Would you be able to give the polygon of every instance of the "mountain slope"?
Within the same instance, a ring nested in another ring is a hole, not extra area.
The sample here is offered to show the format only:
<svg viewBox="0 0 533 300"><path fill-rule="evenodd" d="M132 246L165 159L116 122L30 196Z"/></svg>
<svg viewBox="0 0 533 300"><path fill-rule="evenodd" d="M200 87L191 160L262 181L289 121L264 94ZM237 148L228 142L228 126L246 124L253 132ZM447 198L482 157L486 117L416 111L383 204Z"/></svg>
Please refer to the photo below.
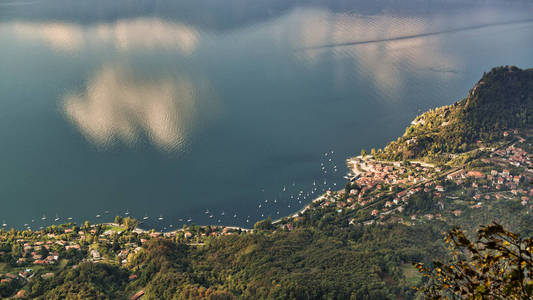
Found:
<svg viewBox="0 0 533 300"><path fill-rule="evenodd" d="M498 67L485 74L481 79L470 91L466 98L452 105L441 107L427 112L416 118L406 130L404 135L394 142L389 143L377 156L382 159L396 160L465 152L471 149L480 140L487 143L500 139L505 130L517 128L531 128L533 124L533 69L522 70L516 67Z"/></svg>

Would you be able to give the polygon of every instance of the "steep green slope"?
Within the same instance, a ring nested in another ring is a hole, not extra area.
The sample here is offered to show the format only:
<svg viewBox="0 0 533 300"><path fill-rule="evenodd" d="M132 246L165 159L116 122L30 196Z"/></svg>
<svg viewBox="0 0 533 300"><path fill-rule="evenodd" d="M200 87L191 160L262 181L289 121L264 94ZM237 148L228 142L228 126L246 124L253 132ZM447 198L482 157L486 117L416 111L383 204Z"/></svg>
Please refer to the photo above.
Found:
<svg viewBox="0 0 533 300"><path fill-rule="evenodd" d="M452 105L438 108L425 113L415 119L406 130L404 135L397 140L388 144L383 151L378 151L377 157L383 159L398 160L457 153L468 151L479 141L487 143L500 139L505 130L517 128L531 128L533 124L533 69L523 70L516 67L498 67L485 74L481 79L470 91L466 98Z"/></svg>

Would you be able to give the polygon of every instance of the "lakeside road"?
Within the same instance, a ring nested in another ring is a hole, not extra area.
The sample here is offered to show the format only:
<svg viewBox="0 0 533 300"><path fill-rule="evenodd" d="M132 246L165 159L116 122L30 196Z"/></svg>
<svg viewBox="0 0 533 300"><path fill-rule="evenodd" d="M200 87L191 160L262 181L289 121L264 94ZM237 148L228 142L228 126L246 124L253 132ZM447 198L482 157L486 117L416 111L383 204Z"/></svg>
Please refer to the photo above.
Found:
<svg viewBox="0 0 533 300"><path fill-rule="evenodd" d="M308 204L306 205L302 208L291 215L277 219L272 222L274 224L281 222L283 219L288 217L291 218L298 217L300 213L301 214L302 214L309 209L310 209L312 204L319 201L324 199L326 196L326 194L323 194L318 197L314 199ZM339 190L336 193L343 191L343 189Z"/></svg>
<svg viewBox="0 0 533 300"><path fill-rule="evenodd" d="M316 198L310 203L306 205L301 209L291 215L286 216L273 221L272 224L276 224L280 222L285 218L292 217L292 218L296 217L300 214L303 213L310 208L310 205L316 201L317 201L323 198L323 195L320 195L322 196Z"/></svg>
<svg viewBox="0 0 533 300"><path fill-rule="evenodd" d="M251 228L247 228L236 226L213 225L196 225L194 226L205 227L210 227L214 226L218 228L227 228L235 230L240 230L246 232L251 232L254 230ZM172 233L186 231L182 228L170 231L154 231L154 233L164 234L163 235ZM147 230L139 228L135 228L134 232L141 233L151 232L151 230Z"/></svg>

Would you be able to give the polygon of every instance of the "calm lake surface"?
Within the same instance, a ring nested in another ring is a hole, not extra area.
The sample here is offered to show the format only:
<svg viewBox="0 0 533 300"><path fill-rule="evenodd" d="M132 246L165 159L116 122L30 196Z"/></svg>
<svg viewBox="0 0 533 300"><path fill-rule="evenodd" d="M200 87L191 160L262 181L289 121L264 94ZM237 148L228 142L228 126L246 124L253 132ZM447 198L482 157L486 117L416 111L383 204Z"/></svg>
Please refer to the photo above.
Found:
<svg viewBox="0 0 533 300"><path fill-rule="evenodd" d="M362 148L383 147L387 141L397 138L417 113L461 99L479 78L494 65L516 65L523 68L533 67L533 4L517 1L378 1L206 0L133 1L113 0L0 0L0 221L8 227L30 226L34 228L68 221L109 222L117 214L148 218L144 227L162 229L181 227L190 218L194 224L222 224L248 226L269 215L276 218L293 213L325 189L340 189L344 184L345 158L358 154Z"/></svg>

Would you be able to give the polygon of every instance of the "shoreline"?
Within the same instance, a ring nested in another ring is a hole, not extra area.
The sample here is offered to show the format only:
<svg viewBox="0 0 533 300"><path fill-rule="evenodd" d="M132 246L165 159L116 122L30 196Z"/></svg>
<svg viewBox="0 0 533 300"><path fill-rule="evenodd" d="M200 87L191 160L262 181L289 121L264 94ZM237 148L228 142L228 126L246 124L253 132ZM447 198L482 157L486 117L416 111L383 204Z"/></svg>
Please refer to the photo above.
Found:
<svg viewBox="0 0 533 300"><path fill-rule="evenodd" d="M276 224L280 223L284 219L288 219L297 217L301 214L310 209L311 205L317 201L321 200L325 197L326 193L325 193L313 199L303 207L295 212L277 219L272 220L272 224ZM197 224L190 224L195 226L204 227L208 227L227 228L235 230L240 230L248 233L254 231L253 227L251 228L247 228L239 226L229 225L224 225L216 224L218 225L204 224L203 225ZM139 222L139 226L138 226L132 231L139 234L144 233L150 233L153 229L147 229L142 227L142 222ZM155 230L154 233L158 233L163 235L168 234L175 232L185 231L182 227L181 228L168 231L159 231ZM123 226L113 222L103 222L101 223L97 223L91 224L91 227L99 225L108 226ZM344 189L341 189L331 193L336 193ZM55 225L59 225L70 224L68 223L64 223L60 224ZM267 218L256 221L265 220ZM77 224L74 221L73 224Z"/></svg>
<svg viewBox="0 0 533 300"><path fill-rule="evenodd" d="M355 165L361 166L360 162L366 161L368 159L372 159L373 155L367 155L364 157L360 155L352 157L346 159L346 165L348 169L348 173L344 177L346 180L351 181L358 178L363 174L369 171L368 169L359 170ZM304 205L301 209L287 215L277 218L279 219L272 220L272 224L277 224L281 222L285 219L290 219L295 218L304 213L309 209L310 209L312 204L327 197L327 191L313 199L308 203ZM180 228L172 230L162 231L164 230L156 230L153 228L148 229L148 228L142 226L143 224L142 220L137 220L140 224L132 231L139 234L154 232L162 235L166 235L177 232L184 231L184 229ZM249 233L254 231L253 226L250 228L232 225L214 224L193 224L187 224L187 228L192 225L202 227L206 227L227 228L235 230L240 230ZM91 223L91 227L98 225L109 226L120 226L122 225L112 222ZM330 189L331 193L339 193L345 189L341 189L334 191ZM54 224L55 226L69 224L69 222L68 223ZM258 222L267 219L265 218L256 221ZM70 222L70 223L80 226L75 222ZM386 162L394 164L396 162ZM1 229L7 230L4 228L0 228ZM34 231L40 231L41 229Z"/></svg>

